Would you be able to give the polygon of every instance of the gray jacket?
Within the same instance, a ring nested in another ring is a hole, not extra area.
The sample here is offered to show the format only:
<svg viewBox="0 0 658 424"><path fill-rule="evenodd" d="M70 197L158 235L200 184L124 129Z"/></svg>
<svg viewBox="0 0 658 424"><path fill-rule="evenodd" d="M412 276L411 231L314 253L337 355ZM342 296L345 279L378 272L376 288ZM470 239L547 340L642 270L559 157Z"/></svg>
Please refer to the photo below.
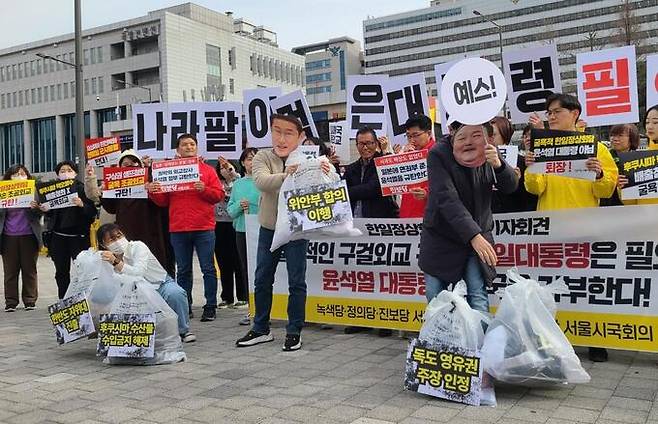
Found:
<svg viewBox="0 0 658 424"><path fill-rule="evenodd" d="M33 233L37 239L39 247L43 246L42 236L42 232L41 217L43 213L39 210L29 208L27 216ZM0 209L0 247L2 244L2 237L4 233L4 227L6 216L7 209Z"/></svg>

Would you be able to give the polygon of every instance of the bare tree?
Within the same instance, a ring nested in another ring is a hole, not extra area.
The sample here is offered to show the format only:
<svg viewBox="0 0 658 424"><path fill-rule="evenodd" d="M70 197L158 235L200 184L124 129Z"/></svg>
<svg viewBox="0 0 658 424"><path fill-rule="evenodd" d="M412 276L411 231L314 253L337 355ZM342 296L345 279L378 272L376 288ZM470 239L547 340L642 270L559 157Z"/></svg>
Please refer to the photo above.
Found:
<svg viewBox="0 0 658 424"><path fill-rule="evenodd" d="M621 0L619 16L614 32L617 44L624 46L627 45L634 45L638 48L642 41L637 35L641 29L638 18L635 14L633 3L629 0Z"/></svg>

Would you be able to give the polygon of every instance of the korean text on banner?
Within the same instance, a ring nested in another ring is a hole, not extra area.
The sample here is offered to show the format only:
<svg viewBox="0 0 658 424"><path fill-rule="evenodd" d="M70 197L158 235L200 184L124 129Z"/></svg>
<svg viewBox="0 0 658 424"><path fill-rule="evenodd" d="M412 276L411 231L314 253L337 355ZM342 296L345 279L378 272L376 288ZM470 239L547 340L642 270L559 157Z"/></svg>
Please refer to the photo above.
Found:
<svg viewBox="0 0 658 424"><path fill-rule="evenodd" d="M429 117L429 103L424 72L407 75L390 78L386 81L385 89L386 95L386 110L388 129L388 133L391 145L407 145L406 132L404 125L408 118L421 114Z"/></svg>
<svg viewBox="0 0 658 424"><path fill-rule="evenodd" d="M161 192L169 192L191 190L194 188L194 183L200 181L200 175L198 158L185 158L156 162L152 163L152 181L161 183Z"/></svg>
<svg viewBox="0 0 658 424"><path fill-rule="evenodd" d="M121 153L121 145L118 137L105 137L103 138L94 138L85 140L87 159L89 164L98 167L106 166L117 163Z"/></svg>
<svg viewBox="0 0 658 424"><path fill-rule="evenodd" d="M653 106L658 105L658 54L654 54L646 57L646 101L647 109Z"/></svg>
<svg viewBox="0 0 658 424"><path fill-rule="evenodd" d="M96 332L90 312L89 305L84 293L78 293L70 297L61 300L56 303L49 306L48 310L51 322L55 330L56 337L59 344L68 343L90 335Z"/></svg>
<svg viewBox="0 0 658 424"><path fill-rule="evenodd" d="M343 223L352 219L352 213L346 183L343 179L334 183L323 184L287 191L284 194L288 211L288 217L292 232L297 232L310 230Z"/></svg>
<svg viewBox="0 0 658 424"><path fill-rule="evenodd" d="M242 150L242 104L238 102L191 102L189 103L165 103L137 104L133 105L133 132L135 137L133 148L142 156L147 155L153 158L173 158L175 154L175 142L180 135L188 133L196 136L198 143L198 155L207 158L215 158L220 155L228 159L238 159Z"/></svg>
<svg viewBox="0 0 658 424"><path fill-rule="evenodd" d="M649 151L632 151L619 154L621 170L628 179L628 183L621 191L621 197L623 200L640 199L653 199L658 198L658 151L651 150Z"/></svg>
<svg viewBox="0 0 658 424"><path fill-rule="evenodd" d="M329 122L329 140L334 149L335 153L339 159L340 163L347 163L350 159L350 143L347 125L347 121Z"/></svg>
<svg viewBox="0 0 658 424"><path fill-rule="evenodd" d="M35 180L7 180L3 181L0 181L0 208L4 209L11 208L26 208L30 207L31 202L35 200Z"/></svg>
<svg viewBox="0 0 658 424"><path fill-rule="evenodd" d="M349 139L355 139L357 131L366 126L375 130L378 135L386 135L387 131L386 97L385 88L388 77L387 75L347 75L347 127Z"/></svg>
<svg viewBox="0 0 658 424"><path fill-rule="evenodd" d="M439 120L441 124L441 132L445 135L449 134L449 117L442 102L441 97L441 91L442 83L443 79L451 67L460 60L454 60L452 61L435 65L434 70L435 74L436 86L438 91L437 104L437 120Z"/></svg>
<svg viewBox="0 0 658 424"><path fill-rule="evenodd" d="M598 144L594 135L572 131L531 129L531 150L535 156L535 162L527 168L528 172L536 174L550 174L594 181L596 177L595 172L587 170L586 164L587 158L596 157Z"/></svg>
<svg viewBox="0 0 658 424"><path fill-rule="evenodd" d="M119 199L132 198L147 198L148 194L145 187L148 177L147 172L147 168L135 167L107 167L103 169L103 198L115 198Z"/></svg>
<svg viewBox="0 0 658 424"><path fill-rule="evenodd" d="M511 116L511 121L515 124L524 124L528 122L529 116L533 113L538 113L546 110L545 101L552 93L562 92L562 88L556 44L545 46L503 52L504 68L504 72L508 88L509 107Z"/></svg>
<svg viewBox="0 0 658 424"><path fill-rule="evenodd" d="M412 391L465 404L479 406L480 402L482 379L482 364L479 352L452 346L444 345L434 346L415 338L409 345L405 369L405 388Z"/></svg>
<svg viewBox="0 0 658 424"><path fill-rule="evenodd" d="M270 101L270 105L275 113L282 114L287 114L296 116L301 122L304 130L307 136L319 137L312 115L305 96L304 95L301 90L298 90L276 98Z"/></svg>
<svg viewBox="0 0 658 424"><path fill-rule="evenodd" d="M427 186L428 177L427 160L428 150L423 150L393 155L388 155L375 158L375 164L381 187L382 195L387 196L407 193L414 188L423 188Z"/></svg>
<svg viewBox="0 0 658 424"><path fill-rule="evenodd" d="M499 259L498 276L488 290L490 303L495 309L500 299L493 294L508 283L504 272L516 266L520 274L546 284L563 277L570 291L557 296L557 321L570 342L575 345L658 352L658 293L655 272L658 267L658 244L653 233L646 230L655 227L658 204L616 208L591 208L495 215L493 228L496 252ZM311 240L307 252L307 272L308 290L306 320L310 322L419 331L426 305L424 273L417 266L418 248L422 226L421 219L354 219L354 226L364 234L356 238ZM278 266L273 293L272 319L286 320L288 291L285 266ZM256 216L248 215L247 232L250 276L254 276L259 224ZM253 280L249 289L253 294Z"/></svg>
<svg viewBox="0 0 658 424"><path fill-rule="evenodd" d="M136 358L154 358L155 322L155 314L151 313L149 314L101 314L100 319L97 352L98 356Z"/></svg>
<svg viewBox="0 0 658 424"><path fill-rule="evenodd" d="M243 90L243 111L245 119L245 124L247 136L247 143L249 147L262 148L267 148L272 146L270 124L271 110L270 101L282 95L282 91L280 87L262 88Z"/></svg>
<svg viewBox="0 0 658 424"><path fill-rule="evenodd" d="M635 45L616 48L576 54L577 68L576 67L578 98L583 108L581 118L591 127L629 123L639 121L639 113L636 65Z"/></svg>
<svg viewBox="0 0 658 424"><path fill-rule="evenodd" d="M78 194L74 187L76 180L71 179L67 180L54 180L37 184L38 201L49 210L69 207L74 206L74 199L78 198Z"/></svg>
<svg viewBox="0 0 658 424"><path fill-rule="evenodd" d="M518 168L519 147L515 145L502 145L497 147L500 154L503 158L505 160L506 164L513 168Z"/></svg>

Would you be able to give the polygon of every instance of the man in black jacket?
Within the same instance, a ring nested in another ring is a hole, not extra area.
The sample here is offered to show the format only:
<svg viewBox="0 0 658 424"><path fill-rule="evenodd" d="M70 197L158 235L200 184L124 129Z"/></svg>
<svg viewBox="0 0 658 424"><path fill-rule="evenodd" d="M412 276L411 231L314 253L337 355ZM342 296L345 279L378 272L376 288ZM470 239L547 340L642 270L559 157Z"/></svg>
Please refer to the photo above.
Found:
<svg viewBox="0 0 658 424"><path fill-rule="evenodd" d="M472 308L487 313L489 308L486 285L495 278L496 253L493 247L491 202L493 186L504 193L511 193L517 188L518 178L511 167L507 166L495 147L487 143L485 131L482 125L462 125L455 122L453 136L450 143L438 143L430 151L428 157L429 198L424 217L420 246L419 265L425 274L426 294L428 302L451 284L463 279L467 286L467 301Z"/></svg>
<svg viewBox="0 0 658 424"><path fill-rule="evenodd" d="M392 196L382 196L380 185L373 158L383 156L378 151L379 142L375 131L367 126L358 130L356 137L357 149L361 158L346 167L343 177L346 181L354 218L399 218L399 208Z"/></svg>

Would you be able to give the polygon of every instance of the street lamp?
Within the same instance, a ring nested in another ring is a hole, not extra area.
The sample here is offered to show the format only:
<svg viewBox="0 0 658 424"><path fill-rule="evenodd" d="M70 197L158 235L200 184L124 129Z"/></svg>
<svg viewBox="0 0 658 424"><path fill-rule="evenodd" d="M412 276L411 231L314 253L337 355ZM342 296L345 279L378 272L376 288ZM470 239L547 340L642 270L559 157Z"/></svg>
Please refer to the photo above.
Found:
<svg viewBox="0 0 658 424"><path fill-rule="evenodd" d="M149 103L152 103L152 93L151 88L127 82L123 80L117 79L116 82L127 85L132 86L130 87L140 88L148 91L149 95Z"/></svg>
<svg viewBox="0 0 658 424"><path fill-rule="evenodd" d="M498 29L499 38L499 42L500 60L501 69L504 73L503 50L503 31L502 27L492 20L488 18L477 10L473 10L473 14L482 18L493 25ZM504 103L503 108L504 116L507 117L506 103Z"/></svg>

